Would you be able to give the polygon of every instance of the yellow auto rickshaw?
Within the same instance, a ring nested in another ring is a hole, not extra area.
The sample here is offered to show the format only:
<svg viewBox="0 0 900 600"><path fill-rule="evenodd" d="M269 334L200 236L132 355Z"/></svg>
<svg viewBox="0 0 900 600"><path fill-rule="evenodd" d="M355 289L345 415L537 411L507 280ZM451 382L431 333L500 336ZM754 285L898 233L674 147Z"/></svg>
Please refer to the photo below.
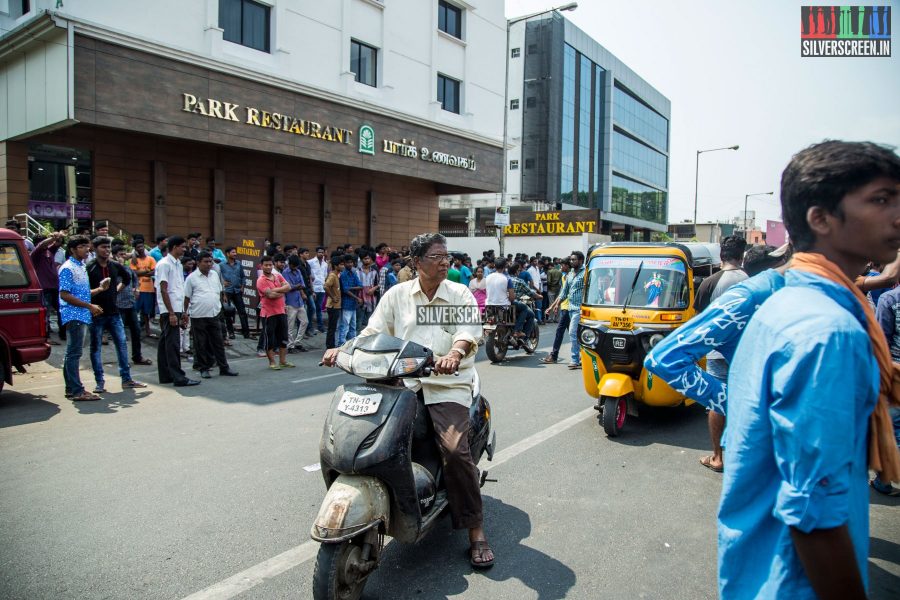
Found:
<svg viewBox="0 0 900 600"><path fill-rule="evenodd" d="M578 329L584 388L595 401L600 414L599 419L608 437L616 437L623 428L628 415L637 416L639 406L672 407L693 403L643 367L645 357L656 344L694 315L693 305L696 288L703 278L711 274L719 262L713 248L703 244L617 242L592 246L587 255L583 298Z"/></svg>

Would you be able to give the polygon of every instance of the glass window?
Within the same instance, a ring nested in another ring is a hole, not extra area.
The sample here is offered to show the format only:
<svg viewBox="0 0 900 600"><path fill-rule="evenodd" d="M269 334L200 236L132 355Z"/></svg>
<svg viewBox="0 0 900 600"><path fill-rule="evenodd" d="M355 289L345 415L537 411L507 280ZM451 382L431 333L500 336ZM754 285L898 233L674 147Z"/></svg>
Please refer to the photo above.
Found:
<svg viewBox="0 0 900 600"><path fill-rule="evenodd" d="M516 47L518 48L512 48L511 51L511 58L516 58L520 57L520 48Z"/></svg>
<svg viewBox="0 0 900 600"><path fill-rule="evenodd" d="M658 189L650 187L613 173L612 182L611 212L624 216L628 216L662 224L667 223L667 193Z"/></svg>
<svg viewBox="0 0 900 600"><path fill-rule="evenodd" d="M595 115L594 130L595 143L594 166L594 184L593 188L596 194L600 195L602 187L601 172L603 165L601 158L603 154L602 149L602 139L603 107L604 105L602 101L604 89L604 69L595 64L594 115ZM599 204L599 197L595 202Z"/></svg>
<svg viewBox="0 0 900 600"><path fill-rule="evenodd" d="M668 309L687 309L686 265L680 258L668 256L616 256L602 255L594 257L589 261L585 284L585 304L623 306L627 301L628 307L638 307Z"/></svg>
<svg viewBox="0 0 900 600"><path fill-rule="evenodd" d="M265 52L270 52L270 7L258 3L251 0L219 0L219 27L223 29L223 39Z"/></svg>
<svg viewBox="0 0 900 600"><path fill-rule="evenodd" d="M457 38L462 39L462 10L459 8L443 0L439 0L438 14L439 18L439 29L444 32Z"/></svg>
<svg viewBox="0 0 900 600"><path fill-rule="evenodd" d="M437 100L442 104L442 108L447 111L460 114L460 81L438 74L438 81Z"/></svg>
<svg viewBox="0 0 900 600"><path fill-rule="evenodd" d="M624 127L631 133L640 137L662 150L668 151L668 120L621 88L614 87L613 111L614 121Z"/></svg>
<svg viewBox="0 0 900 600"><path fill-rule="evenodd" d="M23 287L29 284L28 277L22 263L22 259L16 245L12 243L4 243L0 245L0 288L19 287Z"/></svg>
<svg viewBox="0 0 900 600"><path fill-rule="evenodd" d="M535 162L533 158L526 158L525 161L525 169L532 169L534 168L534 164Z"/></svg>
<svg viewBox="0 0 900 600"><path fill-rule="evenodd" d="M510 101L510 110L515 110L519 109L519 101L518 99L514 99Z"/></svg>
<svg viewBox="0 0 900 600"><path fill-rule="evenodd" d="M576 204L587 207L589 203L589 193L591 188L590 175L591 115L593 100L591 92L592 84L593 63L586 57L581 54L579 64L580 75L579 88L579 116L578 129L579 133L578 154L578 186Z"/></svg>
<svg viewBox="0 0 900 600"><path fill-rule="evenodd" d="M612 163L613 168L625 174L634 176L661 187L667 187L667 157L653 149L617 131L613 131Z"/></svg>
<svg viewBox="0 0 900 600"><path fill-rule="evenodd" d="M526 107L529 108L535 108L537 103L537 101L536 97L531 96L533 97L528 97L526 100Z"/></svg>
<svg viewBox="0 0 900 600"><path fill-rule="evenodd" d="M575 131L575 95L576 91L575 84L576 53L573 47L566 44L564 51L563 90L562 117L560 181L560 200L567 202L572 202L574 180L574 161Z"/></svg>
<svg viewBox="0 0 900 600"><path fill-rule="evenodd" d="M519 168L519 161L517 160L511 160L509 164L509 169L512 170L518 170Z"/></svg>
<svg viewBox="0 0 900 600"><path fill-rule="evenodd" d="M357 41L351 39L351 63L350 70L355 74L355 81L375 87L377 86L377 49Z"/></svg>
<svg viewBox="0 0 900 600"><path fill-rule="evenodd" d="M91 157L90 152L86 150L43 144L36 144L29 147L28 160L29 193L28 204L28 212L31 217L49 225L54 230L63 229L76 222L89 221L92 217L92 190Z"/></svg>

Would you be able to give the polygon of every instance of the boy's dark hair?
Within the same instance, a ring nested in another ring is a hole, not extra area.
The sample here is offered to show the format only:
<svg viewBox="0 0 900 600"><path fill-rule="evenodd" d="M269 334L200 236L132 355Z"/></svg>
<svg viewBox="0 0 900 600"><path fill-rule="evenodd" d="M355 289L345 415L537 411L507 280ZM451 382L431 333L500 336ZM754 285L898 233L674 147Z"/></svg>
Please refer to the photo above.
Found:
<svg viewBox="0 0 900 600"><path fill-rule="evenodd" d="M580 251L575 251L571 252L570 257L573 255L579 258L583 263L584 261L584 254Z"/></svg>
<svg viewBox="0 0 900 600"><path fill-rule="evenodd" d="M91 241L85 236L74 236L70 237L67 243L67 249L71 251L75 249L77 246L84 245L90 245Z"/></svg>
<svg viewBox="0 0 900 600"><path fill-rule="evenodd" d="M308 248L303 247L299 247L298 250L298 254L302 254L309 251Z"/></svg>
<svg viewBox="0 0 900 600"><path fill-rule="evenodd" d="M186 243L186 241L183 237L177 236L173 236L168 238L167 245L168 250L171 251L175 247Z"/></svg>
<svg viewBox="0 0 900 600"><path fill-rule="evenodd" d="M293 244L287 244L289 245L285 245L283 249L285 254L289 253L293 249L297 248L297 245Z"/></svg>
<svg viewBox="0 0 900 600"><path fill-rule="evenodd" d="M512 276L514 276L519 272L520 268L520 264L516 261L512 261L507 267L507 273Z"/></svg>
<svg viewBox="0 0 900 600"><path fill-rule="evenodd" d="M233 246L229 246L224 249L224 252L226 255L231 252L231 251L237 249Z"/></svg>
<svg viewBox="0 0 900 600"><path fill-rule="evenodd" d="M158 234L155 239L156 243L159 244L159 242L163 241L167 239L167 235L165 234Z"/></svg>
<svg viewBox="0 0 900 600"><path fill-rule="evenodd" d="M199 261L205 259L203 258L208 258L212 259L212 255L211 253L204 250L204 251L199 252L197 257L197 261L199 264Z"/></svg>
<svg viewBox="0 0 900 600"><path fill-rule="evenodd" d="M300 261L301 263L300 257L296 255L290 255L288 258L288 264L292 267L296 268L300 266Z"/></svg>
<svg viewBox="0 0 900 600"><path fill-rule="evenodd" d="M352 262L355 264L357 259L354 255L350 254L344 254L342 257L342 262L344 263L348 262Z"/></svg>
<svg viewBox="0 0 900 600"><path fill-rule="evenodd" d="M181 262L183 266L185 266L189 263L191 262L195 262L195 260L192 256L188 255L184 255L181 259Z"/></svg>
<svg viewBox="0 0 900 600"><path fill-rule="evenodd" d="M829 140L811 146L795 154L783 172L781 180L781 200L783 220L792 242L795 251L807 251L814 245L815 237L806 219L809 208L818 206L841 219L845 217L840 203L847 194L869 183L879 177L885 176L900 181L900 158L892 148L869 142L849 142Z"/></svg>
<svg viewBox="0 0 900 600"><path fill-rule="evenodd" d="M101 245L111 245L112 242L112 238L108 236L96 236L91 242L94 247L97 247Z"/></svg>
<svg viewBox="0 0 900 600"><path fill-rule="evenodd" d="M283 262L287 259L283 253L278 253L273 256L273 261L276 262Z"/></svg>
<svg viewBox="0 0 900 600"><path fill-rule="evenodd" d="M750 246L746 251L743 259L742 268L749 277L753 277L759 273L774 267L778 266L784 262L784 258L770 256L769 253L777 250L772 246L759 244Z"/></svg>
<svg viewBox="0 0 900 600"><path fill-rule="evenodd" d="M740 262L743 258L744 253L747 245L745 239L741 236L734 235L723 238L720 244L720 257L723 262L730 261L736 261Z"/></svg>
<svg viewBox="0 0 900 600"><path fill-rule="evenodd" d="M380 243L375 247L375 251L378 252L379 252L384 248L388 246L389 245L383 242L381 243Z"/></svg>
<svg viewBox="0 0 900 600"><path fill-rule="evenodd" d="M267 262L273 262L273 258L271 256L265 255L260 259L260 265L261 265Z"/></svg>
<svg viewBox="0 0 900 600"><path fill-rule="evenodd" d="M325 250L324 246L316 246L315 251L317 252L321 251L324 252Z"/></svg>
<svg viewBox="0 0 900 600"><path fill-rule="evenodd" d="M331 256L330 260L331 266L336 267L342 265L344 260L342 255L335 254Z"/></svg>

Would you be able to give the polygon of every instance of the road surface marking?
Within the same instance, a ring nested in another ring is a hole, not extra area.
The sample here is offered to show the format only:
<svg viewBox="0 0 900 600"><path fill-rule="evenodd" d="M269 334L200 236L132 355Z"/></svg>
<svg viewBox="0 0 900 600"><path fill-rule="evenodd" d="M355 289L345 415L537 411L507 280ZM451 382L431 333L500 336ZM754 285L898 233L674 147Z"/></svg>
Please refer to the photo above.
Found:
<svg viewBox="0 0 900 600"><path fill-rule="evenodd" d="M316 556L319 546L318 542L310 540L276 556L240 572L235 575L184 598L184 600L227 600L312 559ZM487 466L491 469L498 467L504 463L596 414L595 408L588 408L522 440L495 455L493 460Z"/></svg>
<svg viewBox="0 0 900 600"><path fill-rule="evenodd" d="M342 371L334 373L295 380L292 380L291 383L300 383L312 381L327 378L333 377L341 375L346 375L347 373Z"/></svg>

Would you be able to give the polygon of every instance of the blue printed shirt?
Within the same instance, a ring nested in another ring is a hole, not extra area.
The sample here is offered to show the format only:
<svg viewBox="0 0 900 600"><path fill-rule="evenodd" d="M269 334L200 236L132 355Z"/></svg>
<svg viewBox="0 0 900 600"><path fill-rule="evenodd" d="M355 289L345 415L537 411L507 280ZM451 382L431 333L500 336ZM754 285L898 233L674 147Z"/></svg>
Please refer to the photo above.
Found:
<svg viewBox="0 0 900 600"><path fill-rule="evenodd" d="M71 256L59 269L59 292L68 292L77 299L87 303L91 303L91 290L87 272L84 263ZM92 320L91 310L70 304L60 297L60 316L63 324L74 321L90 324Z"/></svg>
<svg viewBox="0 0 900 600"><path fill-rule="evenodd" d="M727 384L703 370L696 362L712 350L718 350L730 364L739 341L750 319L763 302L784 285L784 276L775 270L770 269L731 287L714 301L702 312L657 344L645 360L647 370L667 382L677 392L721 414L725 415L727 396Z"/></svg>
<svg viewBox="0 0 900 600"><path fill-rule="evenodd" d="M812 600L816 597L793 544L789 528L803 532L847 526L861 576L867 582L869 530L869 505L867 458L868 421L878 397L879 377L862 307L850 291L817 275L788 270L784 286L757 310L740 340L729 374L729 394L734 400L729 406L725 436L724 479L718 516L719 586L722 600L771 599Z"/></svg>

